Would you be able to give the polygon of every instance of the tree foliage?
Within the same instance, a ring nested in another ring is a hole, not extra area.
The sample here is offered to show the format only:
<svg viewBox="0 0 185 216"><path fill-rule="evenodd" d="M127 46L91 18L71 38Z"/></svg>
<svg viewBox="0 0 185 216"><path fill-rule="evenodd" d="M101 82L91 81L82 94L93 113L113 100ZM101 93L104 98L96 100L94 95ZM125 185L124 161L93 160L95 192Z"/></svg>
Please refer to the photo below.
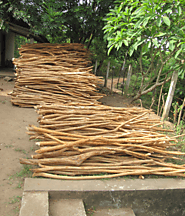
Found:
<svg viewBox="0 0 185 216"><path fill-rule="evenodd" d="M32 30L37 34L42 34L48 38L52 42L64 42L68 41L86 44L90 46L92 40L96 37L103 39L103 33L102 29L104 25L103 17L108 13L109 9L113 8L114 4L113 5L114 0L83 0L85 1L77 0L63 0L65 1L57 0L23 0L25 1L17 0L4 0L1 2L0 19L6 21L10 20L10 17L13 17L17 19L21 19L28 23Z"/></svg>
<svg viewBox="0 0 185 216"><path fill-rule="evenodd" d="M142 0L139 1L129 0L124 1L118 1L114 9L111 9L106 18L106 24L104 28L105 37L108 41L109 54L113 47L118 50L127 45L129 55L131 56L135 53L139 53L138 62L138 66L139 70L142 75L141 86L137 94L134 99L136 99L168 81L172 71L177 70L182 77L184 76L184 71L185 35L185 20L184 1ZM145 60L150 62L146 68L142 67ZM168 64L169 66L169 70L165 72L164 66ZM171 62L170 62L172 58L176 60Z"/></svg>

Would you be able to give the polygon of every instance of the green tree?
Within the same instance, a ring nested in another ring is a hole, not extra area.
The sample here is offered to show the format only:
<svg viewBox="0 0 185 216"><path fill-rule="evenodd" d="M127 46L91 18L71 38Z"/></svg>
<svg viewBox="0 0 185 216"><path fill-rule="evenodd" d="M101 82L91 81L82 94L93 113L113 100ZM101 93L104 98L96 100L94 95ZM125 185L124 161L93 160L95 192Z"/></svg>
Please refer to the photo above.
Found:
<svg viewBox="0 0 185 216"><path fill-rule="evenodd" d="M4 21L3 25L12 18L21 19L28 23L32 31L36 34L41 34L45 36L51 42L59 42L57 43L66 42L81 43L86 44L89 48L93 39L97 37L103 41L103 29L104 24L103 17L108 13L109 9L114 7L113 0L72 0L23 0L25 1L17 0L4 0L1 2L0 19Z"/></svg>
<svg viewBox="0 0 185 216"><path fill-rule="evenodd" d="M113 48L120 49L124 46L127 46L129 55L132 56L135 52L139 56L137 60L139 72L142 76L140 88L136 95L134 96L133 100L137 99L142 95L146 94L161 85L170 80L173 71L178 71L179 75L184 76L184 71L185 67L183 61L185 50L185 20L184 1L143 0L137 1L131 0L127 0L123 2L119 0L114 8L110 10L105 19L107 23L104 28L105 37L108 41L108 46L109 50L109 54ZM170 69L167 71L163 69L168 64ZM149 62L146 68L145 62ZM176 60L171 62L171 59L175 59Z"/></svg>

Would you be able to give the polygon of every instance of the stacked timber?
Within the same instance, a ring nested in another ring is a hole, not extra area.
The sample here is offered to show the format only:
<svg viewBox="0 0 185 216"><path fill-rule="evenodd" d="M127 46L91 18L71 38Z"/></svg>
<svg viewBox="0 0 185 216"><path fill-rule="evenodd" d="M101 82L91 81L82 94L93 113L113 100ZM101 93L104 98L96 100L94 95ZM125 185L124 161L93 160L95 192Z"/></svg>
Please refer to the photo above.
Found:
<svg viewBox="0 0 185 216"><path fill-rule="evenodd" d="M14 89L12 95L12 103L21 107L32 107L39 104L45 103L49 104L54 103L78 102L89 103L99 103L97 100L104 96L97 92L97 86L103 81L90 73L92 70L91 62L89 60L89 51L80 44L28 44L23 46L19 49L21 57L13 61L17 68L16 73L17 77Z"/></svg>
<svg viewBox="0 0 185 216"><path fill-rule="evenodd" d="M170 130L163 129L159 120L150 118L150 111L145 109L133 107L131 108L120 108L105 106L97 102L103 95L97 92L96 89L101 80L90 73L92 69L90 64L88 51L80 44L34 44L22 46L20 50L21 58L14 61L17 66L17 78L12 96L12 103L22 107L35 107L38 114L39 128L31 124L28 128L28 133L31 139L36 139L41 141L35 143L40 147L35 152L31 159L19 159L22 164L36 165L37 167L33 169L33 176L39 176L60 179L91 179L110 178L131 175L136 175L142 177L149 174L168 176L176 176L185 177L185 165L179 165L165 162L170 159L175 160L180 160L185 153L169 150L176 144L177 140L166 135Z"/></svg>
<svg viewBox="0 0 185 216"><path fill-rule="evenodd" d="M32 159L21 159L20 162L24 164L38 165L39 167L32 169L34 176L39 176L58 179L91 179L110 178L129 175L136 175L141 176L151 174L170 176L180 176L185 177L185 166L165 162L166 159L178 160L180 156L185 154L177 151L170 151L169 149L178 140L167 136L160 132L171 131L162 128L159 120L149 118L150 112L151 111L135 107L131 108L118 108L101 105L90 105L75 103L64 105L60 104L46 105L36 107L39 116L38 120L40 124L40 128L32 125L27 129L31 139L39 139L40 141L35 143L40 147L32 157Z"/></svg>

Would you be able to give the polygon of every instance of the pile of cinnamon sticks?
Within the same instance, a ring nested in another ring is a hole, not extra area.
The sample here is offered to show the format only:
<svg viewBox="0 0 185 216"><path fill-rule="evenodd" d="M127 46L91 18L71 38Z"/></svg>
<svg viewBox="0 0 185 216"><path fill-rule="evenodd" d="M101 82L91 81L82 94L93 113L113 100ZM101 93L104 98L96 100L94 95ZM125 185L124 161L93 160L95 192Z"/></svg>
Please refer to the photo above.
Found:
<svg viewBox="0 0 185 216"><path fill-rule="evenodd" d="M20 159L21 163L26 164L38 165L40 167L31 170L34 172L33 176L39 176L60 179L91 179L110 178L128 175L137 175L142 176L148 174L152 174L168 176L181 176L185 177L185 166L166 163L165 160L170 158L178 161L180 155L185 155L185 153L167 150L177 142L175 138L171 138L162 133L157 132L170 131L158 126L162 123L158 120L150 119L150 111L140 108L118 108L101 105L90 105L75 103L70 104L50 105L42 105L35 107L39 115L40 128L33 125L27 128L31 139L41 140L35 143L40 147L32 157L32 159Z"/></svg>
<svg viewBox="0 0 185 216"><path fill-rule="evenodd" d="M104 96L96 91L97 85L102 81L90 73L92 69L90 64L88 51L82 45L76 44L64 44L60 45L48 44L35 44L23 46L20 50L21 58L16 60L17 70L17 79L14 91L12 94L12 103L24 107L34 106L38 114L39 128L31 124L28 128L28 133L31 139L37 139L36 145L40 146L31 159L19 159L22 164L37 165L32 170L34 176L39 176L60 179L93 179L110 178L129 175L136 175L142 177L149 174L168 176L178 176L185 177L185 165L179 165L165 162L169 159L180 160L185 153L169 150L172 146L176 145L177 139L167 136L164 132L171 131L162 127L160 120L150 118L151 111L143 108L132 107L126 108L111 107L103 105L97 100Z"/></svg>
<svg viewBox="0 0 185 216"><path fill-rule="evenodd" d="M96 88L98 84L102 83L102 80L91 73L92 69L91 62L89 59L89 53L87 49L85 49L83 45L79 44L28 44L23 46L19 49L21 57L13 61L17 68L16 73L17 77L14 89L12 95L12 103L21 107L32 107L44 102L49 104L54 103L78 102L89 103L99 103L97 100L104 96L102 94L98 93Z"/></svg>

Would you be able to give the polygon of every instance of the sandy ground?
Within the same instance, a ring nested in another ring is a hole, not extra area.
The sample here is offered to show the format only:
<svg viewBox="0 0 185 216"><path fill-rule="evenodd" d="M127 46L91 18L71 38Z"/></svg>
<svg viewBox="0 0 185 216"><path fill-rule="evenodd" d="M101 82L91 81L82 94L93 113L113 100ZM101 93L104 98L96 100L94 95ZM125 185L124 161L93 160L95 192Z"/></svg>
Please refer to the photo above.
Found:
<svg viewBox="0 0 185 216"><path fill-rule="evenodd" d="M0 79L0 142L0 216L15 216L19 215L19 211L23 189L23 184L24 178L30 175L30 172L19 163L19 158L26 157L30 157L31 154L33 154L36 148L33 141L29 141L29 137L26 133L26 128L29 124L33 124L37 125L37 115L34 109L20 108L12 105L10 101L11 97L6 94L13 90L14 85L14 81L8 82L1 78Z"/></svg>

